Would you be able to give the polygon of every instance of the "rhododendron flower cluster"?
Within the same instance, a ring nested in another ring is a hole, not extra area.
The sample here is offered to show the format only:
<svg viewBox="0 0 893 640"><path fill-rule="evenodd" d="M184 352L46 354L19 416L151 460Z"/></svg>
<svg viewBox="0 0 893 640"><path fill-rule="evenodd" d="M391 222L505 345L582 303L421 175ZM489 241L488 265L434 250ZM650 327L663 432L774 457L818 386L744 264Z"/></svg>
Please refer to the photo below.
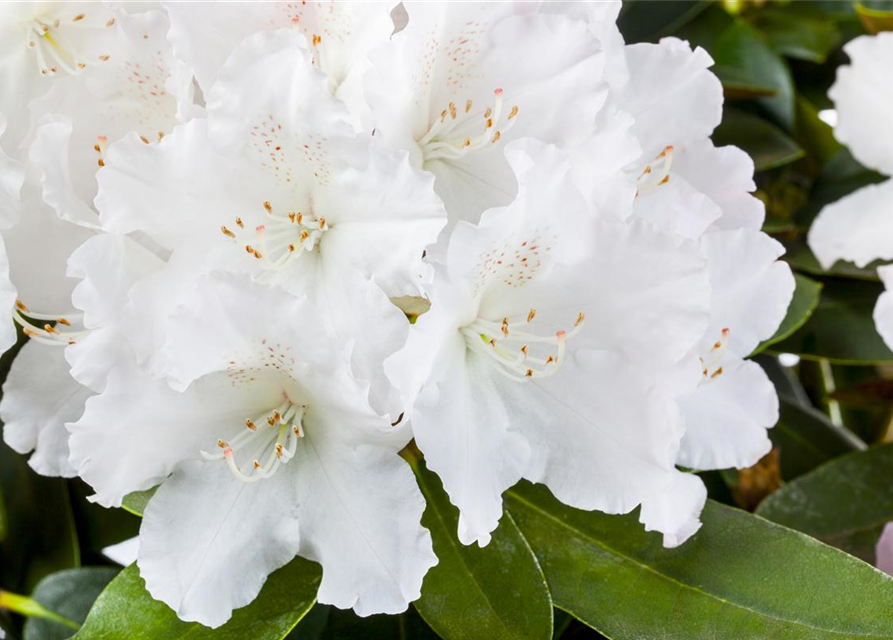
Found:
<svg viewBox="0 0 893 640"><path fill-rule="evenodd" d="M80 476L95 490L94 501L115 508L132 492L156 488L142 519L138 567L150 593L185 619L216 627L254 599L269 574L299 555L322 565L318 600L365 615L406 610L437 558L421 518L426 502L401 451L413 441L459 511L458 540L487 546L503 515L502 493L523 479L544 484L565 505L615 514L640 509L640 521L674 547L696 533L707 490L694 471L749 466L766 454L779 405L772 383L747 356L779 327L795 288L780 245L764 234L750 157L735 147L716 147L709 137L721 119L723 96L708 53L676 38L626 47L615 24L615 3L304 3L172 4L149 9L111 4L15 3L0 6L0 301L4 350L24 334L0 403L5 440L44 475Z"/></svg>

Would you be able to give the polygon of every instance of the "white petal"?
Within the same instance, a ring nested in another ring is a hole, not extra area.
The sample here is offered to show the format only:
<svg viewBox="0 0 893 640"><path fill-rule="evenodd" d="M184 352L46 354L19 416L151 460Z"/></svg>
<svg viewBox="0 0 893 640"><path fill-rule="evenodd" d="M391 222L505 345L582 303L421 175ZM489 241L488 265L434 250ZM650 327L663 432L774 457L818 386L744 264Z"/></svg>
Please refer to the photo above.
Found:
<svg viewBox="0 0 893 640"><path fill-rule="evenodd" d="M338 351L330 341L317 311L306 298L296 298L279 288L252 282L248 277L218 273L201 280L191 295L190 301L179 309L169 321L169 340L167 348L172 364L169 374L176 389L183 390L191 383L209 373L224 371L236 366L246 369L262 369L271 367L288 375L303 364L322 366L338 361ZM215 318L211 325L205 318Z"/></svg>
<svg viewBox="0 0 893 640"><path fill-rule="evenodd" d="M778 422L779 403L776 390L762 369L756 362L724 358L721 375L701 385L693 392L680 399L685 419L686 429L679 455L679 465L700 470L750 467L772 449L766 431Z"/></svg>
<svg viewBox="0 0 893 640"><path fill-rule="evenodd" d="M532 481L545 483L557 498L570 506L609 513L626 513L650 496L662 490L671 483L675 455L683 430L681 415L673 400L678 388L692 388L700 375L692 362L660 373L631 367L615 354L584 350L575 352L563 365L557 374L518 388L517 410L525 416L515 425L530 441L533 462L524 476Z"/></svg>
<svg viewBox="0 0 893 640"><path fill-rule="evenodd" d="M257 135L268 131L282 148L273 163L280 162L297 166L316 161L318 172L323 159L313 157L293 136L314 136L314 141L337 135L349 136L354 132L346 106L328 93L326 76L312 66L311 54L305 47L306 41L300 33L289 28L250 36L235 49L218 75L218 80L208 92L206 100L211 136L218 147L232 150L251 146L245 152L254 153L265 161L270 157L271 146ZM274 166L270 168L284 184L286 176Z"/></svg>
<svg viewBox="0 0 893 640"><path fill-rule="evenodd" d="M0 312L8 318L0 323L0 353L4 352L17 342L17 331L11 317L18 295L16 289L9 278L9 265L5 245L1 236L0 239Z"/></svg>
<svg viewBox="0 0 893 640"><path fill-rule="evenodd" d="M753 180L754 162L747 153L735 146L715 147L711 140L701 140L687 144L674 154L672 173L681 177L720 207L722 215L714 224L715 228L727 229L746 228L760 231L765 217L765 208L761 200L751 194L757 189Z"/></svg>
<svg viewBox="0 0 893 640"><path fill-rule="evenodd" d="M667 365L679 361L700 338L707 327L711 290L705 263L695 243L642 222L634 221L626 224L599 220L594 238L590 238L591 256L584 260L577 273L568 275L566 282L578 292L567 302L586 312L586 325L576 340L596 348L616 350L639 362Z"/></svg>
<svg viewBox="0 0 893 640"><path fill-rule="evenodd" d="M16 356L3 387L3 397L0 403L0 417L4 425L4 439L12 448L20 453L34 452L29 459L29 465L42 475L72 477L76 472L69 463L68 432L65 425L80 418L84 410L84 402L93 394L70 376L62 347L49 346L29 341Z"/></svg>
<svg viewBox="0 0 893 640"><path fill-rule="evenodd" d="M226 622L234 609L247 605L256 597L268 575L291 560L297 553L300 537L296 514L296 484L292 466L287 466L265 481L249 484L237 479L224 463L214 464L203 461L190 461L180 466L158 489L146 508L141 526L138 565L149 592L172 608L182 620L193 621L215 628Z"/></svg>
<svg viewBox="0 0 893 640"><path fill-rule="evenodd" d="M634 205L636 217L690 239L698 239L708 227L723 215L719 206L705 194L693 186L683 177L674 173L669 174L669 181L652 189L639 193Z"/></svg>
<svg viewBox="0 0 893 640"><path fill-rule="evenodd" d="M119 506L123 497L130 492L151 488L168 476L181 460L199 457L199 452L214 447L214 442L242 428L246 418L255 417L278 403L279 390L259 388L249 384L233 385L225 373L199 380L185 393L174 392L165 381L151 378L130 367L120 366L108 374L108 381L103 393L88 400L84 414L79 421L68 425L70 433L71 463L96 492L93 499L105 506Z"/></svg>
<svg viewBox="0 0 893 640"><path fill-rule="evenodd" d="M20 203L20 191L23 185L25 172L23 166L0 149L0 226L5 228L11 225L18 219ZM3 113L0 113L0 136L2 136L6 128L7 120Z"/></svg>
<svg viewBox="0 0 893 640"><path fill-rule="evenodd" d="M893 175L893 156L890 151L893 146L893 114L889 108L893 100L893 87L889 81L889 70L893 62L893 34L881 33L875 36L864 36L851 40L844 48L851 61L851 65L838 67L836 81L829 91L829 96L835 104L838 118L835 128L835 137L852 150L854 156L862 163L887 175Z"/></svg>
<svg viewBox="0 0 893 640"><path fill-rule="evenodd" d="M893 218L888 214L893 206L893 179L881 183L866 186L823 208L809 230L808 239L809 245L824 268L829 268L839 259L850 261L862 268L876 259L890 260L893 256L893 244L890 240L893 229Z"/></svg>
<svg viewBox="0 0 893 640"><path fill-rule="evenodd" d="M35 312L53 314L64 314L71 309L71 293L75 282L66 277L66 262L71 253L91 235L91 231L59 219L54 211L34 195L23 203L21 218L13 228L4 231L11 280L19 290L19 296L24 303Z"/></svg>
<svg viewBox="0 0 893 640"><path fill-rule="evenodd" d="M702 527L699 517L707 498L707 490L700 478L696 475L676 471L673 484L660 493L643 502L639 520L644 524L647 531L658 531L663 533L663 543L665 547L673 548L682 544Z"/></svg>
<svg viewBox="0 0 893 640"><path fill-rule="evenodd" d="M595 132L595 118L607 95L601 81L603 62L598 43L583 21L560 15L511 15L536 12L536 5L496 3L430 4L409 5L409 25L371 56L373 65L365 79L366 97L373 112L376 132L389 147L409 150L414 162L421 163L438 177L436 187L453 219L475 222L485 208L507 204L514 191L501 151L507 142L527 136L558 145L581 144ZM461 147L465 139L493 136L498 129L500 138L458 159L427 159L419 142L452 103L460 115L454 128L446 135L447 141ZM486 108L494 104L494 92L502 89L503 113L487 128ZM514 105L519 108L511 129L507 129L507 114ZM451 42L464 43L454 52ZM562 42L562 47L555 49L553 42Z"/></svg>
<svg viewBox="0 0 893 640"><path fill-rule="evenodd" d="M54 209L61 219L90 228L99 227L99 217L89 205L95 195L95 176L97 157L87 158L87 162L69 163L72 123L67 120L44 120L42 125L38 127L35 138L29 149L29 160L40 172L40 179L43 200ZM74 176L70 175L72 170L78 175Z"/></svg>
<svg viewBox="0 0 893 640"><path fill-rule="evenodd" d="M314 190L314 207L325 215L332 228L321 238L322 267L328 272L351 270L373 279L391 296L417 294L421 258L426 246L434 242L446 222L446 211L433 189L433 176L412 168L405 152L380 148L367 139L361 138L356 141L339 145L342 155L330 183Z"/></svg>
<svg viewBox="0 0 893 640"><path fill-rule="evenodd" d="M263 197L253 193L247 177L233 163L216 152L210 142L207 121L198 119L176 128L159 143L146 146L135 133L110 146L105 168L97 174L98 194L95 201L103 228L110 233L121 234L142 231L166 248L171 248L203 238L203 249L225 240L216 221L220 219L233 220L245 210L259 205ZM237 185L241 188L221 189L223 184Z"/></svg>
<svg viewBox="0 0 893 640"><path fill-rule="evenodd" d="M92 237L72 253L68 261L67 276L81 280L75 287L72 296L73 305L84 312L84 325L89 328L97 328L109 325L118 317L122 308L127 302L131 287L138 281L160 269L163 264L160 258L128 236L103 234Z"/></svg>
<svg viewBox="0 0 893 640"><path fill-rule="evenodd" d="M785 252L781 244L764 233L747 229L734 231L713 231L702 237L702 246L708 259L710 282L713 292L710 326L704 338L704 348L718 340L724 328L729 328L729 350L740 357L748 356L761 341L770 338L775 332L785 316L795 288L795 281L789 265L777 259Z"/></svg>
<svg viewBox="0 0 893 640"><path fill-rule="evenodd" d="M323 576L318 596L320 602L344 608L351 607L361 616L379 613L400 613L420 595L422 579L429 568L437 564L429 533L420 524L424 501L409 467L395 452L399 448L357 444L364 439L372 443L370 434L354 436L353 445L338 434L338 425L323 415L316 424L308 422L305 438L295 459L290 462L296 473L295 483L298 493L301 546L300 554L323 564ZM360 415L354 414L348 419L342 419L342 426L349 420L360 430L365 426ZM370 417L366 419L367 429L374 432L380 419Z"/></svg>
<svg viewBox="0 0 893 640"><path fill-rule="evenodd" d="M879 297L878 301L874 310L873 316L878 333L881 335L887 345L893 348L893 314L893 293L890 292L893 287L893 266L889 265L878 268L878 273L885 285L886 289Z"/></svg>
<svg viewBox="0 0 893 640"><path fill-rule="evenodd" d="M331 77L332 88L337 89L346 83L353 83L363 71L362 61L369 48L387 40L394 28L390 15L394 3L386 2L341 3L312 1L299 4L272 2L232 3L222 4L211 13L199 4L175 2L165 3L171 15L172 26L169 36L179 57L195 68L195 73L201 87L208 92L232 49L233 44L254 33L282 28L294 28L302 33L309 43L315 35L322 37L315 49L318 56L317 65Z"/></svg>
<svg viewBox="0 0 893 640"><path fill-rule="evenodd" d="M484 358L466 350L464 339L456 333L452 341L446 344L439 357L449 359L441 363L442 375L429 382L414 404L411 419L416 442L425 455L427 467L438 474L451 501L460 511L458 538L464 545L476 542L482 547L487 544L502 515L502 493L522 477L530 458L530 445L516 430L515 424L527 407L514 404L519 399L517 383L501 380Z"/></svg>
<svg viewBox="0 0 893 640"><path fill-rule="evenodd" d="M626 47L626 57L630 72L630 82L620 89L620 106L636 119L636 132L643 147L643 161L650 162L666 145L681 145L686 142L707 138L721 121L723 98L721 83L709 69L714 62L707 52L699 47L692 51L688 43L674 38L664 38L657 44L635 44Z"/></svg>

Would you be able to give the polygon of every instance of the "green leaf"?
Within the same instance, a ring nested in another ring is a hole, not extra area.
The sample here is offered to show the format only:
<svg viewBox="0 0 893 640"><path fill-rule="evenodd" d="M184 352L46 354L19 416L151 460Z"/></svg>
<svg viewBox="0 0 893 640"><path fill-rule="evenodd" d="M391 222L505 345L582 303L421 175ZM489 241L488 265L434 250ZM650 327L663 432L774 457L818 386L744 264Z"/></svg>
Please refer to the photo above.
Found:
<svg viewBox="0 0 893 640"><path fill-rule="evenodd" d="M790 163L802 157L805 152L796 142L774 125L763 119L749 113L731 108L725 108L722 122L713 134L713 141L717 146L734 145L740 147L750 155L758 172Z"/></svg>
<svg viewBox="0 0 893 640"><path fill-rule="evenodd" d="M741 511L709 501L702 515L703 528L679 549L664 549L659 534L645 532L635 515L614 516L571 509L559 503L544 488L525 485L507 492L507 506L542 563L555 604L611 638L643 640L686 640L713 638L741 640L837 640L860 637L893 638L893 616L885 614L893 609L893 580L858 560L801 534Z"/></svg>
<svg viewBox="0 0 893 640"><path fill-rule="evenodd" d="M353 612L332 608L329 615L328 623L319 638L323 640L438 640L437 634L427 625L414 608L410 607L406 612L396 615L375 615L364 618L357 617ZM296 640L305 640L301 636Z"/></svg>
<svg viewBox="0 0 893 640"><path fill-rule="evenodd" d="M824 206L837 201L860 188L886 180L886 177L861 165L846 147L840 149L824 164L811 189L808 206L797 212L797 221L804 228L808 227Z"/></svg>
<svg viewBox="0 0 893 640"><path fill-rule="evenodd" d="M881 283L875 282L830 278L825 281L820 301L811 317L800 329L787 339L772 345L772 351L793 353L808 359L826 359L836 364L877 364L893 362L893 354L876 331L872 315L877 299L884 288Z"/></svg>
<svg viewBox="0 0 893 640"><path fill-rule="evenodd" d="M142 516L149 501L156 491L157 486L147 490L129 493L122 499L122 508L132 514L141 517Z"/></svg>
<svg viewBox="0 0 893 640"><path fill-rule="evenodd" d="M794 2L783 5L773 4L753 11L753 26L761 32L778 52L788 57L820 64L835 50L840 41L840 33L835 20L817 7L801 2Z"/></svg>
<svg viewBox="0 0 893 640"><path fill-rule="evenodd" d="M870 3L856 2L855 7L856 12L865 28L871 33L875 34L885 31L893 31L893 7L889 2L877 7L867 6Z"/></svg>
<svg viewBox="0 0 893 640"><path fill-rule="evenodd" d="M780 450L782 478L790 480L810 471L835 457L866 448L866 444L854 434L846 429L835 425L823 414L814 408L805 406L785 396L779 396L780 416L778 424L769 431L769 437Z"/></svg>
<svg viewBox="0 0 893 640"><path fill-rule="evenodd" d="M694 18L712 4L708 1L674 0L665 0L658 3L647 1L633 1L624 3L617 23L626 43L631 44L639 42L655 42L662 37L673 33Z"/></svg>
<svg viewBox="0 0 893 640"><path fill-rule="evenodd" d="M774 335L758 346L754 353L759 353L767 347L786 338L802 327L811 316L819 302L822 284L799 274L794 274L796 285L792 300L785 317Z"/></svg>
<svg viewBox="0 0 893 640"><path fill-rule="evenodd" d="M14 452L4 443L0 441L0 479L6 519L0 546L0 567L3 577L3 586L24 593L30 592L41 579L59 570L76 567L80 564L79 546L65 479L41 477L28 466L25 457Z"/></svg>
<svg viewBox="0 0 893 640"><path fill-rule="evenodd" d="M766 518L805 533L873 563L875 545L884 525L893 519L893 443L838 458L791 482L765 500L760 506L757 513Z"/></svg>
<svg viewBox="0 0 893 640"><path fill-rule="evenodd" d="M821 267L814 255L805 242L795 241L786 244L786 252L784 259L796 270L816 276L836 276L878 282L879 280L875 269L870 266L860 269L851 263L839 261L827 270Z"/></svg>
<svg viewBox="0 0 893 640"><path fill-rule="evenodd" d="M458 510L450 502L438 477L426 469L421 459L413 458L412 465L427 503L422 523L431 533L439 563L426 574L421 597L414 605L429 625L445 640L479 637L509 640L548 640L552 635L552 605L545 578L535 556L510 516L505 514L487 547L461 544L457 538Z"/></svg>
<svg viewBox="0 0 893 640"><path fill-rule="evenodd" d="M792 77L786 62L761 37L759 33L742 20L736 20L716 40L710 52L715 61L713 71L722 82L730 99L737 97L736 92L752 93L756 91L772 94L766 97L756 99L757 103L768 111L788 132L793 129L795 121L795 91Z"/></svg>
<svg viewBox="0 0 893 640"><path fill-rule="evenodd" d="M200 625L181 621L167 605L153 599L147 591L135 565L126 568L108 586L96 601L80 631L75 636L76 640L106 640L110 638L120 638L130 640L177 640L187 637L192 640L279 640L288 634L314 604L321 577L319 565L297 557L287 565L271 574L257 598L249 605L235 611L232 618L224 625L213 630Z"/></svg>
<svg viewBox="0 0 893 640"><path fill-rule="evenodd" d="M92 605L109 582L115 577L119 570L115 568L101 567L91 567L65 570L52 574L40 582L31 597L48 610L78 625L84 622ZM24 629L24 640L64 640L73 636L76 630L59 622L44 618L32 617L26 623Z"/></svg>

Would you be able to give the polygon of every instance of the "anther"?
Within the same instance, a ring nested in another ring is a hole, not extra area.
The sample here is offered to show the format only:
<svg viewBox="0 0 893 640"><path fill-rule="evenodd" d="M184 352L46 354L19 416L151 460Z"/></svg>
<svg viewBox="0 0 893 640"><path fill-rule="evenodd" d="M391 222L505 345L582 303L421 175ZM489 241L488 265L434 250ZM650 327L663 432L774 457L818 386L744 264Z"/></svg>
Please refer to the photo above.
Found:
<svg viewBox="0 0 893 640"><path fill-rule="evenodd" d="M221 226L221 230L223 234L230 238L235 239L235 234L225 226Z"/></svg>
<svg viewBox="0 0 893 640"><path fill-rule="evenodd" d="M526 322L529 323L535 318L536 314L536 310L535 308L531 308L528 314Z"/></svg>

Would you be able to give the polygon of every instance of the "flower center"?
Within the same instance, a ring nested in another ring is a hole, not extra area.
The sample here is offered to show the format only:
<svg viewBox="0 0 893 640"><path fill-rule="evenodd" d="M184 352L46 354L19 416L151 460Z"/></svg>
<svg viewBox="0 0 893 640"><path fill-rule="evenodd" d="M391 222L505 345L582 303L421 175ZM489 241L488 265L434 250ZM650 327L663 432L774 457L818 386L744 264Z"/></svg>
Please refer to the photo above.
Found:
<svg viewBox="0 0 893 640"><path fill-rule="evenodd" d="M498 370L511 379L520 381L552 375L557 372L564 360L566 341L579 333L584 324L585 314L580 311L571 331L559 330L553 335L540 335L521 328L529 326L536 316L536 309L531 309L525 318L515 319L504 317L500 323L479 318L460 330L463 335L469 348L490 358ZM555 347L554 353L549 347Z"/></svg>
<svg viewBox="0 0 893 640"><path fill-rule="evenodd" d="M13 309L13 320L21 327L24 334L31 339L37 342L51 346L68 346L76 343L78 338L85 336L90 332L86 329L76 330L71 328L73 322L79 322L82 318L82 314L69 314L65 316L57 314L46 314L33 312L21 300L17 300Z"/></svg>
<svg viewBox="0 0 893 640"><path fill-rule="evenodd" d="M79 13L64 21L60 18L50 19L44 16L34 18L22 24L26 29L25 45L27 49L35 52L38 71L41 75L52 75L61 70L73 75L78 75L93 61L79 53L63 32L67 30L77 28L95 29L103 26L86 20L86 13ZM114 26L116 20L113 16L104 23L105 28ZM98 55L97 60L102 62L109 61L110 55Z"/></svg>
<svg viewBox="0 0 893 640"><path fill-rule="evenodd" d="M268 268L278 270L285 268L290 262L298 257L305 251L312 251L318 244L324 233L330 228L323 216L316 217L312 212L308 213L290 211L286 213L275 213L270 202L266 200L263 205L269 222L255 226L254 239L244 244L244 250ZM241 244L240 236L244 237L246 228L242 218L235 218L236 232L224 225L220 231L226 236Z"/></svg>
<svg viewBox="0 0 893 640"><path fill-rule="evenodd" d="M482 130L477 135L460 135L455 130L461 125L471 122L472 99L466 100L463 113L461 115L455 103L451 102L441 113L422 138L418 142L422 149L425 160L445 159L450 160L460 159L472 151L476 151L498 142L503 135L514 126L519 110L518 106L512 106L500 129L503 106L503 90L499 88L494 91L495 100L493 105L486 108L483 112ZM476 128L471 123L471 129Z"/></svg>
<svg viewBox="0 0 893 640"><path fill-rule="evenodd" d="M730 331L728 328L724 328L721 333L721 337L711 348L706 358L699 358L702 369L702 378L701 383L704 384L714 381L722 375L723 371L721 364L723 358L727 350L728 342L728 338Z"/></svg>
<svg viewBox="0 0 893 640"><path fill-rule="evenodd" d="M280 465L288 463L295 455L298 439L303 437L302 421L307 407L296 405L287 399L274 409L253 419L245 419L245 429L229 441L218 440L216 444L219 450L212 453L201 451L201 455L207 460L216 460L225 459L230 470L236 477L245 482L250 483L271 477L278 469ZM235 456L237 451L243 453L251 462L251 468L246 474L236 461Z"/></svg>
<svg viewBox="0 0 893 640"><path fill-rule="evenodd" d="M661 152L643 171L637 179L637 195L644 195L667 183L670 178L669 174L672 164L673 159L674 147L671 145L664 148Z"/></svg>

